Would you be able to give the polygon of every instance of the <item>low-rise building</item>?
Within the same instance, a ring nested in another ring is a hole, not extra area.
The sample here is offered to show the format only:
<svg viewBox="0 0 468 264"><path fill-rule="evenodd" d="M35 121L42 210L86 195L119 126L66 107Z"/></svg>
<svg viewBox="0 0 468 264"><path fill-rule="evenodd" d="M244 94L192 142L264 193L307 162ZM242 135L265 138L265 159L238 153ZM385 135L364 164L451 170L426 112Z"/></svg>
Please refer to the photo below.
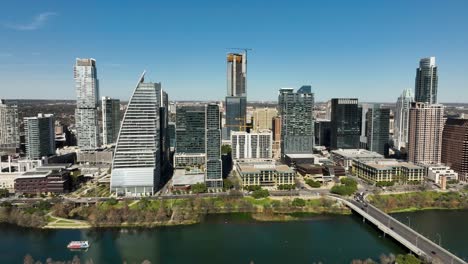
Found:
<svg viewBox="0 0 468 264"><path fill-rule="evenodd" d="M281 164L277 164L271 160L266 160L262 161L239 161L236 165L236 170L242 180L243 186L254 186L271 187L275 187L279 185L290 185L295 184L295 171L291 168L286 165Z"/></svg>
<svg viewBox="0 0 468 264"><path fill-rule="evenodd" d="M340 150L335 150L331 152L332 159L336 164L344 167L347 172L352 168L354 159L355 160L363 161L380 160L384 158L384 156L378 153L370 151L363 149L338 149Z"/></svg>
<svg viewBox="0 0 468 264"><path fill-rule="evenodd" d="M458 173L449 167L444 165L428 165L426 166L427 178L440 186L442 185L442 177L445 177L446 182L447 181L454 180L458 180Z"/></svg>
<svg viewBox="0 0 468 264"><path fill-rule="evenodd" d="M186 191L190 190L192 185L205 182L205 175L203 171L201 170L192 170L188 171L184 169L176 169L174 172L172 179L172 190L182 190Z"/></svg>
<svg viewBox="0 0 468 264"><path fill-rule="evenodd" d="M425 172L424 168L408 162L403 162L392 159L383 159L379 160L353 160L353 171L355 175L361 178L371 182L398 182L403 183L421 181L424 179Z"/></svg>
<svg viewBox="0 0 468 264"><path fill-rule="evenodd" d="M7 189L10 193L14 193L15 191L14 185L15 179L22 173L0 173L0 189Z"/></svg>
<svg viewBox="0 0 468 264"><path fill-rule="evenodd" d="M69 165L58 164L58 165L53 164L49 164L41 167L36 168L35 170L26 172L22 174L15 179L14 184L15 193L24 194L52 193L66 193L70 191L71 188L70 171L66 169Z"/></svg>

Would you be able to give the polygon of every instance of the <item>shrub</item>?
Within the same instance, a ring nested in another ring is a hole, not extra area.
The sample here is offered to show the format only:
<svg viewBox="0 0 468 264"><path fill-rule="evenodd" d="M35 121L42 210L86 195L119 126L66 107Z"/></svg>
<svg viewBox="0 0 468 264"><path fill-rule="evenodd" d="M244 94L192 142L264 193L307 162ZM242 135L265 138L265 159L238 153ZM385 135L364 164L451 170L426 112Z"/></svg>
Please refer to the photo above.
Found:
<svg viewBox="0 0 468 264"><path fill-rule="evenodd" d="M206 184L202 183L198 183L191 186L191 191L194 193L205 193L207 192L207 188Z"/></svg>
<svg viewBox="0 0 468 264"><path fill-rule="evenodd" d="M280 190L290 190L295 189L295 185L291 184L291 185L286 184L284 185L279 185L278 188Z"/></svg>
<svg viewBox="0 0 468 264"><path fill-rule="evenodd" d="M252 197L256 199L265 198L269 196L269 194L268 190L260 189L261 190L257 190L253 191L252 196Z"/></svg>
<svg viewBox="0 0 468 264"><path fill-rule="evenodd" d="M376 183L376 187L387 187L394 186L395 182L393 181L381 181Z"/></svg>
<svg viewBox="0 0 468 264"><path fill-rule="evenodd" d="M306 201L304 199L296 198L292 201L292 205L296 207L304 207L306 205Z"/></svg>
<svg viewBox="0 0 468 264"><path fill-rule="evenodd" d="M261 186L247 186L243 188L248 191L252 191L252 192L254 191L261 190Z"/></svg>
<svg viewBox="0 0 468 264"><path fill-rule="evenodd" d="M340 180L341 184L339 185L335 185L335 186L331 188L331 192L335 194L346 196L352 195L353 193L357 191L357 182L354 180L350 178L344 178Z"/></svg>
<svg viewBox="0 0 468 264"><path fill-rule="evenodd" d="M306 185L307 183L310 187L314 188L318 188L322 186L321 185L319 182L309 179L307 180L306 181Z"/></svg>

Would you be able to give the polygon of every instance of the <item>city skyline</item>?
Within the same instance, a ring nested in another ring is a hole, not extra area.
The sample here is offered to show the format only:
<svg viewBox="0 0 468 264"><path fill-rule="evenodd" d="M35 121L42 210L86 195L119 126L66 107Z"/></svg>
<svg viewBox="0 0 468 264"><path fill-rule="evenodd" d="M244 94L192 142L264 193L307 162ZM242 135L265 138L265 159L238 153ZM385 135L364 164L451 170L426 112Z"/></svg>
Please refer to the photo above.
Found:
<svg viewBox="0 0 468 264"><path fill-rule="evenodd" d="M230 47L246 47L254 49L249 54L249 99L253 101L274 100L278 89L284 87L298 87L305 83L311 84L318 101L324 101L334 97L366 97L367 102L394 102L402 90L414 87L414 72L420 58L435 56L440 67L439 102L468 102L468 95L456 93L467 86L468 80L464 73L467 69L463 62L468 59L468 53L465 48L468 38L460 33L467 19L462 15L468 4L457 0L446 3L431 1L424 5L404 2L355 4L343 2L337 5L326 3L291 3L286 6L274 2L267 6L257 3L248 3L242 20L232 22L221 17L233 6L220 3L214 5L210 2L176 4L172 3L136 5L128 12L127 5L109 7L103 3L95 3L95 11L86 10L86 3L81 7L47 1L42 6L30 5L20 11L19 3L5 3L0 24L1 38L9 39L0 43L0 76L5 87L13 86L17 89L6 89L2 97L10 99L74 99L73 80L69 71L75 57L94 57L99 63L101 94L127 100L129 87L133 87L133 77L146 68L152 72L151 78L162 81L174 100L195 99L223 100L226 85L224 58ZM79 24L87 29L88 36L93 39L93 45L77 45L73 32L79 28L74 23L85 10L90 19ZM434 29L421 27L425 17L439 17L437 27L444 27L443 31L437 31L436 41L424 42L425 37ZM136 48L129 40L155 34ZM287 23L278 18L284 12L295 14ZM113 10L101 18L100 10L106 8ZM178 21L170 18L176 15L185 18ZM148 12L155 13L151 18L145 16Z"/></svg>

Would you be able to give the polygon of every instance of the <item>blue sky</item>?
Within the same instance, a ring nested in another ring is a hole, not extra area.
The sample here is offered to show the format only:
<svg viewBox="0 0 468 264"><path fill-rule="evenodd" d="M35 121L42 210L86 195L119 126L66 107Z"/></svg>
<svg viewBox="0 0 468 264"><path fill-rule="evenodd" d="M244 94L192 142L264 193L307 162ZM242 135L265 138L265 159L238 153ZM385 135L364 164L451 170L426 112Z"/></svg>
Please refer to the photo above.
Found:
<svg viewBox="0 0 468 264"><path fill-rule="evenodd" d="M404 0L382 1L373 0L275 1L238 0L234 1L58 1L16 1L3 1L0 5L0 98L30 98L75 99L72 67L76 57L92 57L96 59L101 87L101 94L128 100L142 71L147 69L147 80L162 82L171 99L182 100L201 99L222 100L226 93L226 70L225 55L229 47L252 47L248 62L248 100L275 100L280 87L299 87L304 84L311 84L319 102L334 97L356 97L363 101L394 102L404 88L414 89L415 70L421 57L436 56L439 69L439 102L468 102L468 0L437 1L429 0Z"/></svg>

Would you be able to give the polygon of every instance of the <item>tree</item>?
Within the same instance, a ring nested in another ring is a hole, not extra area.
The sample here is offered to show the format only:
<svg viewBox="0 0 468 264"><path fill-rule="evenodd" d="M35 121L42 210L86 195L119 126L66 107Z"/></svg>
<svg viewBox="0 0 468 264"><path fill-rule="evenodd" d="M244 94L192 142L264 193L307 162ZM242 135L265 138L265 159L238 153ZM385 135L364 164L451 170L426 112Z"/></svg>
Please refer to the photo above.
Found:
<svg viewBox="0 0 468 264"><path fill-rule="evenodd" d="M269 194L268 190L262 189L258 190L253 191L252 196L252 197L256 199L265 198L269 196Z"/></svg>
<svg viewBox="0 0 468 264"><path fill-rule="evenodd" d="M191 188L192 192L195 193L206 193L207 191L207 187L205 183L198 183L191 186Z"/></svg>
<svg viewBox="0 0 468 264"><path fill-rule="evenodd" d="M261 186L256 185L253 185L249 186L245 186L244 189L248 191L252 191L252 192L254 191L261 190Z"/></svg>
<svg viewBox="0 0 468 264"><path fill-rule="evenodd" d="M304 207L306 205L306 201L304 199L296 198L292 201L292 205L295 207Z"/></svg>
<svg viewBox="0 0 468 264"><path fill-rule="evenodd" d="M9 196L9 192L8 189L0 189L0 198L7 197Z"/></svg>
<svg viewBox="0 0 468 264"><path fill-rule="evenodd" d="M313 188L318 188L322 185L318 182L310 179L307 179L306 182L306 184Z"/></svg>
<svg viewBox="0 0 468 264"><path fill-rule="evenodd" d="M117 205L118 201L114 198L109 198L111 199L108 199L106 203L109 205L113 206Z"/></svg>
<svg viewBox="0 0 468 264"><path fill-rule="evenodd" d="M222 145L221 149L221 153L224 154L229 154L233 151L232 150L230 145Z"/></svg>
<svg viewBox="0 0 468 264"><path fill-rule="evenodd" d="M409 254L405 255L398 255L396 258L396 263L401 264L420 264L423 262L413 255Z"/></svg>
<svg viewBox="0 0 468 264"><path fill-rule="evenodd" d="M228 179L224 179L223 182L223 189L225 190L229 190L233 188L234 186L234 185L232 181Z"/></svg>

